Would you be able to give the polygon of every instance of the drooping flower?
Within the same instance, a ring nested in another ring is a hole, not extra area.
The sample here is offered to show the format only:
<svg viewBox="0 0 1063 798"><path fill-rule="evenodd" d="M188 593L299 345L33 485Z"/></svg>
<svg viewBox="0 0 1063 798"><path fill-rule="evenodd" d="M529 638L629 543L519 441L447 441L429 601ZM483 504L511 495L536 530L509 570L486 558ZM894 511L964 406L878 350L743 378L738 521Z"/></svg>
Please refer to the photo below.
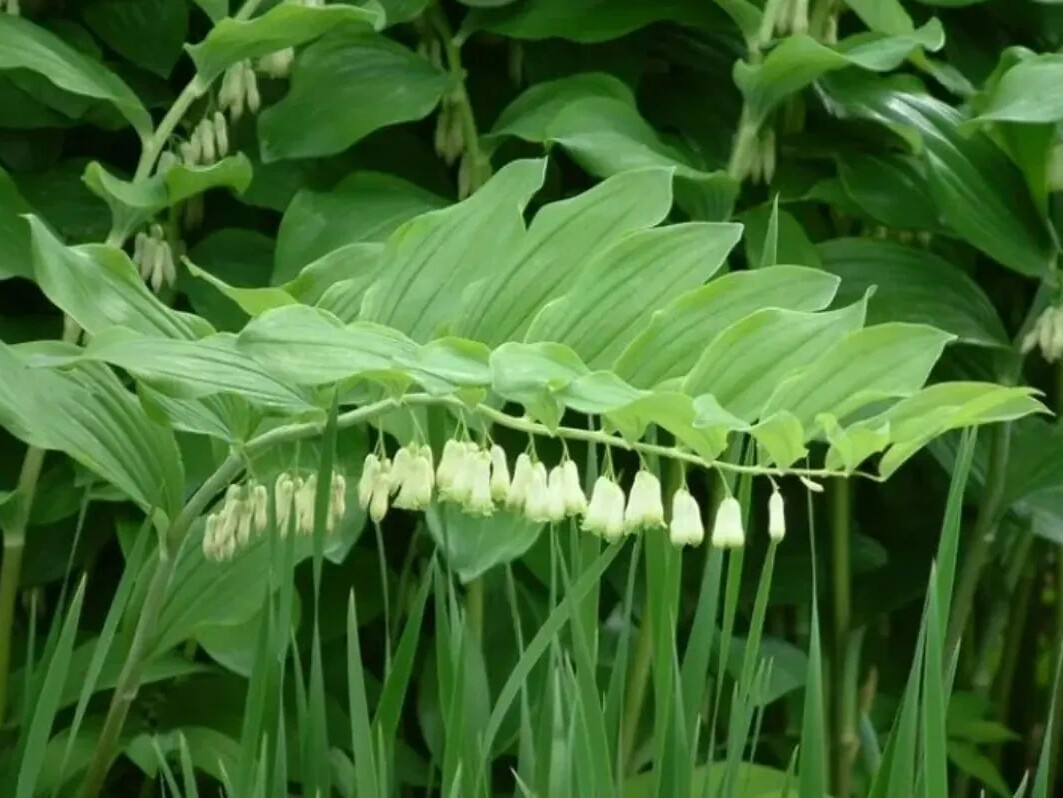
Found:
<svg viewBox="0 0 1063 798"><path fill-rule="evenodd" d="M711 541L712 545L719 548L736 548L744 545L744 533L741 507L737 499L733 497L727 497L721 503L717 511L712 532Z"/></svg>
<svg viewBox="0 0 1063 798"><path fill-rule="evenodd" d="M254 530L257 533L262 533L268 525L268 492L264 485L253 483L250 487L250 504Z"/></svg>
<svg viewBox="0 0 1063 798"><path fill-rule="evenodd" d="M524 514L527 519L535 523L546 523L551 520L550 513L548 475L545 466L540 462L536 462L532 467L527 490L527 496L524 506Z"/></svg>
<svg viewBox="0 0 1063 798"><path fill-rule="evenodd" d="M500 445L494 444L490 451L491 470L490 485L491 496L494 501L500 503L506 501L510 487L510 476L505 451Z"/></svg>
<svg viewBox="0 0 1063 798"><path fill-rule="evenodd" d="M317 475L312 473L302 483L297 492L295 503L297 531L301 534L308 535L314 532L314 520L317 486Z"/></svg>
<svg viewBox="0 0 1063 798"><path fill-rule="evenodd" d="M436 471L436 483L442 495L449 491L458 475L466 453L465 444L452 438L445 443L440 461Z"/></svg>
<svg viewBox="0 0 1063 798"><path fill-rule="evenodd" d="M548 476L548 504L547 502L549 520L553 522L560 522L566 517L564 473L563 467L559 465L551 469Z"/></svg>
<svg viewBox="0 0 1063 798"><path fill-rule="evenodd" d="M403 481L398 495L393 503L394 507L407 510L423 510L430 506L434 481L434 476L431 460L431 451L429 447L423 446L417 449L416 455L412 456L406 468L406 475Z"/></svg>
<svg viewBox="0 0 1063 798"><path fill-rule="evenodd" d="M388 505L390 493L390 488L389 481L386 475L380 474L374 484L369 509L370 518L377 523L383 520L388 510Z"/></svg>
<svg viewBox="0 0 1063 798"><path fill-rule="evenodd" d="M277 478L274 487L274 499L278 530L282 537L286 535L288 531L289 520L291 516L296 486L290 474L283 472ZM379 467L378 462L375 467Z"/></svg>
<svg viewBox="0 0 1063 798"><path fill-rule="evenodd" d="M784 538L786 531L786 526L783 496L776 488L770 496L768 504L768 531L770 539L777 542Z"/></svg>
<svg viewBox="0 0 1063 798"><path fill-rule="evenodd" d="M607 477L601 476L595 482L585 518L582 525L583 529L606 538L611 541L617 540L622 536L624 529L624 493L618 484Z"/></svg>
<svg viewBox="0 0 1063 798"><path fill-rule="evenodd" d="M326 524L327 531L332 532L336 526L346 513L346 481L343 475L334 472L332 476L328 510L328 516Z"/></svg>
<svg viewBox="0 0 1063 798"><path fill-rule="evenodd" d="M486 451L481 450L468 454L468 473L467 482L469 486L469 498L464 504L464 508L467 512L484 517L492 515L494 511L491 488L491 455Z"/></svg>
<svg viewBox="0 0 1063 798"><path fill-rule="evenodd" d="M389 489L392 495L397 493L407 478L413 459L413 455L408 447L403 447L397 451L391 465L389 472Z"/></svg>
<svg viewBox="0 0 1063 798"><path fill-rule="evenodd" d="M664 512L660 484L656 476L646 470L640 470L635 476L624 513L624 529L629 534L641 527L664 527Z"/></svg>
<svg viewBox="0 0 1063 798"><path fill-rule="evenodd" d="M702 521L700 508L696 500L686 488L680 488L673 494L672 503L672 514L670 526L670 540L675 546L690 545L700 545L704 538L704 529Z"/></svg>
<svg viewBox="0 0 1063 798"><path fill-rule="evenodd" d="M375 454L370 453L365 458L361 475L357 489L359 505L365 510L367 510L371 500L376 478L381 469L381 461Z"/></svg>
<svg viewBox="0 0 1063 798"><path fill-rule="evenodd" d="M563 475L562 479L565 511L567 515L584 515L587 511L587 500L582 488L579 472L575 462L571 460L565 460L561 467Z"/></svg>
<svg viewBox="0 0 1063 798"><path fill-rule="evenodd" d="M527 501L529 489L531 484L533 467L530 457L525 453L521 453L516 460L511 483L506 496L506 507L513 511L518 511L523 509Z"/></svg>

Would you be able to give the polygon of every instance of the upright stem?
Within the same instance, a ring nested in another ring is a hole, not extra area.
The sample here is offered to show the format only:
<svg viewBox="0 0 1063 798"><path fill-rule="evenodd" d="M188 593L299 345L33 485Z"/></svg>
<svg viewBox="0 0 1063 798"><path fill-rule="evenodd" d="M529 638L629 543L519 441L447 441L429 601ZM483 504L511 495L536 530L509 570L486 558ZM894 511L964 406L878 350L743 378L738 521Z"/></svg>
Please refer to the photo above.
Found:
<svg viewBox="0 0 1063 798"><path fill-rule="evenodd" d="M956 591L952 614L949 619L946 641L946 658L953 655L969 619L981 574L989 558L1002 512L1010 441L1011 423L1000 423L994 427L990 441L989 462L982 501L968 547L956 585Z"/></svg>
<svg viewBox="0 0 1063 798"><path fill-rule="evenodd" d="M641 716L652 659L653 632L649 611L643 613L643 618L638 630L635 653L624 699L624 713L621 731L619 760L621 769L621 777L626 777Z"/></svg>
<svg viewBox="0 0 1063 798"><path fill-rule="evenodd" d="M846 663L850 633L851 615L851 577L850 568L851 506L850 485L847 479L836 479L831 486L832 580L833 627L831 661L831 697L830 701L833 737L832 754L833 794L839 798L848 798L851 791L851 751L856 732L852 725L852 696L847 694Z"/></svg>

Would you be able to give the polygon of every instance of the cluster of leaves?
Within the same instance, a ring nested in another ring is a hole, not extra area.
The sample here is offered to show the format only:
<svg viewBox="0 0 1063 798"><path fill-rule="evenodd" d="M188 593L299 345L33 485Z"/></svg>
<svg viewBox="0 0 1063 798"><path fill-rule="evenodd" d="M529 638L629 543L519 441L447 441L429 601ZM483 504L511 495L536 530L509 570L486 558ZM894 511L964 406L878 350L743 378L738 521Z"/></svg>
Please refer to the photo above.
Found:
<svg viewBox="0 0 1063 798"><path fill-rule="evenodd" d="M1063 541L1062 464L1036 385L1057 393L1039 358L1016 347L1059 294L1053 197L1063 61L1049 53L1063 36L1063 18L1047 3L1011 13L1005 0L940 11L897 1L508 0L228 3L224 0L93 0L69 11L23 0L20 15L0 13L0 431L6 449L0 620L0 770L18 795L118 789L136 776L189 796L213 779L235 795L304 793L378 795L414 788L484 796L502 787L538 794L738 794L841 793L945 795L949 774L1008 795L1029 763L1008 724L1037 746L1056 648L1025 618L1046 540ZM208 506L244 471L266 484L286 469L316 469L322 492L336 470L354 478L374 436L391 448L419 438L438 449L457 427L553 458L562 440L592 482L602 455L633 466L632 447L673 487L692 463L691 488L707 497L735 491L754 525L760 475L832 477L828 725L824 720L815 551L800 533L764 550L683 558L655 534L621 548L500 513L480 520L435 505L423 518L392 513L370 541L355 501L334 536L262 537L225 565L205 561L199 547ZM263 109L230 121L230 154L209 164L161 162L219 110L222 75L293 47L291 74L260 70ZM131 241L153 224L180 264L176 286L145 285ZM1020 645L1037 654L1021 703L1013 695ZM1051 722L1033 788L1048 794ZM870 460L879 486L855 489L845 480ZM1052 619L1063 643L1059 601L1030 614ZM962 534L966 483L978 519ZM976 541L954 580L960 538ZM992 423L992 434L960 438L956 430ZM975 637L954 657L958 633L971 627ZM979 603L978 584L991 584L999 597Z"/></svg>

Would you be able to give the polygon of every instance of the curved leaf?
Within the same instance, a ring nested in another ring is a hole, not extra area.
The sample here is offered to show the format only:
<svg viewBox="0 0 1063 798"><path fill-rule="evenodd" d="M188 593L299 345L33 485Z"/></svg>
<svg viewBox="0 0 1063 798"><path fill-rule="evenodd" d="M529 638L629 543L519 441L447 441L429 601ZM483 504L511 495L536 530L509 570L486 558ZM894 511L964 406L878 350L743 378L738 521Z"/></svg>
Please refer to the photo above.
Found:
<svg viewBox="0 0 1063 798"><path fill-rule="evenodd" d="M182 53L182 46L187 36L188 26L188 9L187 4L170 0L93 0L81 11L86 23L103 42L132 62L164 78L168 76Z"/></svg>
<svg viewBox="0 0 1063 798"><path fill-rule="evenodd" d="M16 277L32 279L33 275L29 230L24 215L31 211L31 207L21 195L11 177L0 166L0 280Z"/></svg>

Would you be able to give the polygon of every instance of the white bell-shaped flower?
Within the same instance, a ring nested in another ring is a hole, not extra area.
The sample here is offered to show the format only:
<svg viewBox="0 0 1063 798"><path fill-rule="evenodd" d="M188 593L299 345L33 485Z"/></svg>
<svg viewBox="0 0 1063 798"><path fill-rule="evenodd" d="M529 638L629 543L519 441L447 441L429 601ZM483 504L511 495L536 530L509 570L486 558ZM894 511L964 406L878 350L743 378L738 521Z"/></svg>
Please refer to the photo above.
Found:
<svg viewBox="0 0 1063 798"><path fill-rule="evenodd" d="M358 501L363 510L368 509L371 500L376 478L381 469L381 461L375 454L370 453L365 458L361 475L357 489L358 497Z"/></svg>
<svg viewBox="0 0 1063 798"><path fill-rule="evenodd" d="M293 507L295 491L295 484L291 476L286 472L282 472L277 478L274 487L274 495L275 509L279 534L283 537L287 534L289 521Z"/></svg>
<svg viewBox="0 0 1063 798"><path fill-rule="evenodd" d="M444 496L451 488L460 472L465 459L466 449L463 442L452 439L445 443L440 461L436 471L436 483L440 491Z"/></svg>
<svg viewBox="0 0 1063 798"><path fill-rule="evenodd" d="M253 525L254 508L249 500L243 500L238 502L238 519L236 535L236 541L239 546L244 546L250 541Z"/></svg>
<svg viewBox="0 0 1063 798"><path fill-rule="evenodd" d="M217 533L220 521L220 516L216 513L211 513L206 518L202 543L202 548L205 559L212 560L218 559L217 551L218 547Z"/></svg>
<svg viewBox="0 0 1063 798"><path fill-rule="evenodd" d="M297 492L295 501L296 521L297 531L301 534L308 535L314 532L314 520L317 486L317 474L310 474L302 483Z"/></svg>
<svg viewBox="0 0 1063 798"><path fill-rule="evenodd" d="M786 526L783 496L776 488L770 496L768 504L768 531L770 539L777 542L784 538L786 531Z"/></svg>
<svg viewBox="0 0 1063 798"><path fill-rule="evenodd" d="M460 451L457 456L454 475L447 488L440 487L440 495L443 500L465 505L471 500L476 472L476 466L478 450L474 444L460 443Z"/></svg>
<svg viewBox="0 0 1063 798"><path fill-rule="evenodd" d="M565 512L569 515L584 515L587 511L587 500L582 488L579 472L575 462L571 460L565 460L562 466L562 480Z"/></svg>
<svg viewBox="0 0 1063 798"><path fill-rule="evenodd" d="M397 451L391 464L391 468L389 472L389 488L392 494L397 493L406 479L413 460L413 455L408 447L403 447Z"/></svg>
<svg viewBox="0 0 1063 798"><path fill-rule="evenodd" d="M346 481L343 475L333 472L331 483L327 521L326 525L327 531L332 532L336 526L346 513Z"/></svg>
<svg viewBox="0 0 1063 798"><path fill-rule="evenodd" d="M714 547L723 548L736 548L744 545L744 532L742 520L742 509L737 499L733 497L727 497L721 503L717 511L712 531L711 542Z"/></svg>
<svg viewBox="0 0 1063 798"><path fill-rule="evenodd" d="M563 520L566 516L564 480L564 472L562 466L558 465L551 469L548 476L548 514L550 522L558 522Z"/></svg>
<svg viewBox="0 0 1063 798"><path fill-rule="evenodd" d="M672 515L669 529L671 542L676 546L689 545L695 546L701 544L704 539L704 529L702 521L700 508L696 500L686 488L680 488L673 494L672 503Z"/></svg>
<svg viewBox="0 0 1063 798"><path fill-rule="evenodd" d="M624 529L624 494L622 488L610 478L603 476L596 480L582 526L583 529L611 540L617 540L622 536Z"/></svg>
<svg viewBox="0 0 1063 798"><path fill-rule="evenodd" d="M527 519L535 523L546 523L550 521L550 511L548 477L545 466L540 462L536 462L532 467L528 485L527 496L524 506L524 513Z"/></svg>
<svg viewBox="0 0 1063 798"><path fill-rule="evenodd" d="M488 451L481 450L467 456L469 462L468 471L469 498L464 504L464 509L471 514L487 517L493 514L494 510L491 487L491 456Z"/></svg>
<svg viewBox="0 0 1063 798"><path fill-rule="evenodd" d="M387 474L382 474L378 476L373 488L368 510L370 518L375 522L379 523L385 517L388 510L390 493L390 482Z"/></svg>
<svg viewBox="0 0 1063 798"><path fill-rule="evenodd" d="M521 453L516 461L511 482L506 495L506 507L512 511L522 511L527 501L528 493L532 479L533 465L529 456L525 453Z"/></svg>
<svg viewBox="0 0 1063 798"><path fill-rule="evenodd" d="M396 508L408 510L424 510L431 504L434 476L430 457L423 452L428 447L421 447L417 456L413 457L407 469L407 475L393 504Z"/></svg>
<svg viewBox="0 0 1063 798"><path fill-rule="evenodd" d="M628 499L624 515L624 530L630 534L641 527L664 527L664 512L660 484L656 476L646 470L641 470L636 473Z"/></svg>
<svg viewBox="0 0 1063 798"><path fill-rule="evenodd" d="M502 503L506 501L510 488L510 476L505 451L500 445L494 444L490 451L491 474L490 479L490 487L492 499L496 502Z"/></svg>
<svg viewBox="0 0 1063 798"><path fill-rule="evenodd" d="M255 483L250 488L250 503L252 512L254 532L258 534L262 533L268 525L268 493L266 487L263 485Z"/></svg>

